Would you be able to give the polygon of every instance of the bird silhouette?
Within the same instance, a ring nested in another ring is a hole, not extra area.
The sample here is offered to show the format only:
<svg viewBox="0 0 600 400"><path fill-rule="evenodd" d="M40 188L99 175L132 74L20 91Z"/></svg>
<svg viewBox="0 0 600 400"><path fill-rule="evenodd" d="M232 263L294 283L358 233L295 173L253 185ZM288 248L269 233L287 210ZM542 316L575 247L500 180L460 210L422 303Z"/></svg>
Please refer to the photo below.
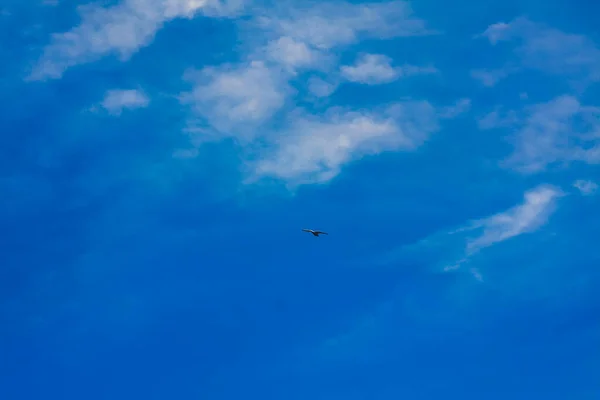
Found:
<svg viewBox="0 0 600 400"><path fill-rule="evenodd" d="M316 230L306 229L302 229L302 231L311 233L315 236L317 237L321 234L329 235L328 234L328 233L322 231Z"/></svg>

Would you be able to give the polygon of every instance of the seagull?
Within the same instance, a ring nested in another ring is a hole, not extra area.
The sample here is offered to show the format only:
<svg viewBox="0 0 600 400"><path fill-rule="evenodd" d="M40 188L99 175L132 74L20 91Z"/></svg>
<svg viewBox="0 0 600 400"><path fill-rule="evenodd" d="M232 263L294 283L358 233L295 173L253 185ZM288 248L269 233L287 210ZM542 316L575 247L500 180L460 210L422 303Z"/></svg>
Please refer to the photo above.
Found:
<svg viewBox="0 0 600 400"><path fill-rule="evenodd" d="M302 231L311 233L318 238L319 234L323 234L328 235L328 233L322 231L316 230L306 229L302 229Z"/></svg>

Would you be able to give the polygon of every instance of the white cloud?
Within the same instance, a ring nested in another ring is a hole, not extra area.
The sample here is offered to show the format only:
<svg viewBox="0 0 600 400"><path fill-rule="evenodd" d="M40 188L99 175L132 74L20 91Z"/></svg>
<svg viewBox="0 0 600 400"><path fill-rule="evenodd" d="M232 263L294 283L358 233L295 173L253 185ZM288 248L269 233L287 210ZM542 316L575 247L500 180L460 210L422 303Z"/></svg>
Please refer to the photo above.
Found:
<svg viewBox="0 0 600 400"><path fill-rule="evenodd" d="M523 200L518 204L499 212L477 220L472 220L455 230L437 232L413 244L403 246L392 251L382 258L382 262L386 264L407 258L411 262L420 259L428 265L433 265L435 269L441 269L446 272L453 271L468 267L468 271L479 281L483 281L485 271L480 270L483 266L476 262L477 255L492 247L526 234L531 234L542 228L557 209L558 201L565 193L558 187L543 184L532 188L524 193Z"/></svg>
<svg viewBox="0 0 600 400"><path fill-rule="evenodd" d="M498 22L500 23L495 23L487 27L487 29L480 35L485 37L489 40L491 44L496 45L499 41L512 39L515 35L514 36L515 31L511 25L503 22Z"/></svg>
<svg viewBox="0 0 600 400"><path fill-rule="evenodd" d="M523 234L533 232L545 224L548 218L554 211L557 198L563 194L560 190L551 186L542 185L525 193L523 203L510 209L481 220L475 221L468 226L465 230L480 230L480 235L468 240L465 253L469 256L485 248Z"/></svg>
<svg viewBox="0 0 600 400"><path fill-rule="evenodd" d="M341 66L341 75L350 81L355 82L373 85L374 84L387 83L393 81L398 77L400 72L392 66L392 59L384 55L374 54L363 54L356 62L354 66Z"/></svg>
<svg viewBox="0 0 600 400"><path fill-rule="evenodd" d="M286 80L274 70L267 67L263 62L253 61L243 65L237 66L204 67L201 71L187 72L187 79L193 81L195 86L192 92L182 95L183 101L192 105L195 112L207 120L209 124L219 132L232 136L253 136L252 131L271 117L279 109L284 105L287 95L290 90Z"/></svg>
<svg viewBox="0 0 600 400"><path fill-rule="evenodd" d="M472 221L462 228L447 233L451 235L464 234L458 239L464 243L464 248L459 259L445 266L443 270L447 272L456 270L471 262L472 257L484 249L525 234L533 233L545 225L556 209L558 198L565 194L559 189L549 185L541 185L526 192L522 203L504 211L479 220ZM477 281L483 281L483 275L479 268L471 267L469 271ZM468 234L473 231L478 233L473 236Z"/></svg>
<svg viewBox="0 0 600 400"><path fill-rule="evenodd" d="M587 36L567 33L531 21L526 18L518 18L508 23L497 23L489 26L481 35L487 38L493 46L501 42L518 41L516 53L524 67L538 70L553 74L570 76L574 79L581 79L586 83L600 81L600 50ZM495 74L501 74L497 70Z"/></svg>
<svg viewBox="0 0 600 400"><path fill-rule="evenodd" d="M192 125L201 126L238 138L252 139L264 133L254 131L261 125L268 122L286 103L295 91L289 83L299 72L314 71L326 71L335 60L335 54L330 47L346 45L365 35L371 37L388 37L419 34L426 34L423 22L413 17L408 3L400 1L369 3L358 5L343 2L331 3L314 3L310 6L297 9L266 9L266 14L256 18L256 23L250 25L252 38L251 45L245 61L237 65L225 65L206 68L187 77L194 81L195 86L191 93L186 93L181 97L196 111ZM308 81L308 90L317 97L327 97L335 90L337 83L314 77ZM422 68L407 66L397 70L409 74L430 72L431 68Z"/></svg>
<svg viewBox="0 0 600 400"><path fill-rule="evenodd" d="M109 90L106 94L101 104L103 108L107 110L111 114L116 115L120 115L124 109L129 109L144 108L148 106L150 99L141 91L132 89L130 90Z"/></svg>
<svg viewBox="0 0 600 400"><path fill-rule="evenodd" d="M557 97L549 102L537 104L525 109L525 116L521 118L515 117L518 122L519 128L513 140L515 145L515 151L504 164L525 173L535 173L543 170L550 164L558 162L565 162L580 161L592 164L600 163L600 108L584 106L575 97L565 95Z"/></svg>
<svg viewBox="0 0 600 400"><path fill-rule="evenodd" d="M265 49L266 53L266 59L282 65L288 68L292 73L297 69L306 68L320 68L320 64L328 62L325 55L321 52L311 47L305 43L287 36L283 36L276 40L269 42Z"/></svg>
<svg viewBox="0 0 600 400"><path fill-rule="evenodd" d="M595 194L598 189L598 184L592 181L588 180L578 180L573 183L574 187L579 190L582 195L587 196Z"/></svg>
<svg viewBox="0 0 600 400"><path fill-rule="evenodd" d="M235 14L242 6L242 0L124 0L117 5L105 8L93 4L78 7L81 17L81 24L66 33L53 34L51 42L44 50L41 58L27 79L36 80L60 78L67 69L76 65L95 61L106 55L113 54L118 55L123 61L128 59L140 48L148 45L153 39L156 32L164 23L177 18L192 18L199 12L213 16L225 16Z"/></svg>
<svg viewBox="0 0 600 400"><path fill-rule="evenodd" d="M264 16L258 21L261 26L279 36L288 36L321 49L330 49L337 46L350 44L356 42L361 37L388 38L431 34L432 32L426 29L424 21L413 16L412 10L409 3L405 1L388 1L357 4L344 2L324 3L313 3L311 7L289 10L276 17Z"/></svg>
<svg viewBox="0 0 600 400"><path fill-rule="evenodd" d="M419 74L429 74L438 72L434 67L422 67L407 65L400 67L396 67L392 66L392 59L387 56L379 54L361 54L358 58L353 66L342 66L340 69L341 75L349 81L371 85L386 83L392 82L402 76L407 76Z"/></svg>
<svg viewBox="0 0 600 400"><path fill-rule="evenodd" d="M479 270L480 269L475 268L471 268L470 271L473 277L477 280L481 282L483 282L484 281L483 276Z"/></svg>
<svg viewBox="0 0 600 400"><path fill-rule="evenodd" d="M386 151L413 150L423 143L430 135L438 129L436 110L428 102L407 102L394 105L380 112L357 112L334 109L322 117L306 116L296 116L290 122L290 128L280 136L277 148L274 153L254 165L254 179L267 176L284 180L292 184L321 183L329 181L339 173L343 165L367 155L375 154Z"/></svg>
<svg viewBox="0 0 600 400"><path fill-rule="evenodd" d="M247 0L122 0L119 4L108 7L102 7L95 4L80 6L81 23L69 31L55 34L28 78L32 80L60 78L67 69L80 64L92 62L111 54L117 55L124 61L129 59L139 48L147 46L153 39L156 33L165 23L178 18L192 18L199 13L214 17L237 16ZM391 1L359 4L341 2L331 3L318 3L295 10L289 9L277 16L272 16L277 12L271 7L266 9L268 14L257 19L257 25L275 37L266 49L271 58L294 67L303 66L314 62L318 53L315 48L326 49L355 42L360 36L377 37L397 37L429 34L422 20L414 17L408 3L404 1Z"/></svg>
<svg viewBox="0 0 600 400"><path fill-rule="evenodd" d="M175 153L177 157L194 157L198 152L194 150L206 140L232 136L250 145L244 151L252 154L247 183L270 177L294 185L329 181L339 173L344 165L367 155L387 151L415 149L438 128L439 111L426 102L408 101L371 112L331 109L324 115L308 115L294 106L291 98L296 92L290 83L302 73L317 71L326 78L314 75L305 82L307 90L317 98L325 98L335 92L339 79L332 67L341 48L364 38L384 38L429 34L422 21L412 16L408 3L400 1L361 4L337 3L316 3L296 9L268 9L249 26L251 38L245 60L237 65L224 65L206 68L186 75L194 84L193 91L182 95L183 102L191 105L194 114L188 131L193 133L191 149L181 149ZM392 76L398 76L437 72L433 67L406 66L392 67ZM376 64L368 79L382 79ZM469 104L457 103L450 111L459 113ZM358 59L368 63L370 56L385 57L376 55L366 55ZM354 76L359 76L361 71L353 70ZM359 63L355 68L366 68Z"/></svg>

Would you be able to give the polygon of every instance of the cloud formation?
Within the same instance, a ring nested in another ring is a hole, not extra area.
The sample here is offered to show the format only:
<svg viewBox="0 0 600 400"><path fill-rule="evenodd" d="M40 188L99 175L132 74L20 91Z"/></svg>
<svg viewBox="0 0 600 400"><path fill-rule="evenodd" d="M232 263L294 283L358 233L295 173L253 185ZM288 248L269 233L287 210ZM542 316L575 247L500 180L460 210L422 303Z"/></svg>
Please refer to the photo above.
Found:
<svg viewBox="0 0 600 400"><path fill-rule="evenodd" d="M550 164L558 162L565 162L580 161L592 164L600 163L600 138L597 134L600 130L600 108L584 106L575 97L566 95L557 97L549 102L535 105L528 108L527 113L515 138L516 142L515 152L507 161L508 165L515 166L518 170L529 173L543 170Z"/></svg>
<svg viewBox="0 0 600 400"><path fill-rule="evenodd" d="M585 85L600 81L600 48L590 39L583 35L563 32L532 21L524 17L519 17L507 23L501 22L490 25L480 36L486 38L491 44L495 46L505 42L515 44L514 50L519 65L524 68L541 71L549 74L566 76ZM503 68L489 71L473 71L474 76L488 86L492 86L499 80L518 70L517 68L507 66Z"/></svg>
<svg viewBox="0 0 600 400"><path fill-rule="evenodd" d="M574 187L579 190L580 193L585 196L589 196L594 194L597 192L598 188L598 184L593 181L589 180L578 180L573 183Z"/></svg>
<svg viewBox="0 0 600 400"><path fill-rule="evenodd" d="M283 36L275 40L270 41L265 48L266 53L265 58L269 61L282 65L291 72L295 72L299 69L313 68L317 69L321 68L322 64L329 62L324 53L314 48L310 47L307 43L300 41L288 36Z"/></svg>
<svg viewBox="0 0 600 400"><path fill-rule="evenodd" d="M362 38L378 38L378 39L427 35L434 33L427 28L423 20L414 16L409 2L395 0L391 1L364 3L358 4L347 2L317 2L309 3L303 7L285 10L275 15L263 15L257 20L257 24L273 36L278 37L286 36L307 44L318 49L327 50L332 48L351 44Z"/></svg>
<svg viewBox="0 0 600 400"><path fill-rule="evenodd" d="M421 74L429 74L438 72L434 67L422 67L407 65L403 67L393 67L391 57L380 54L362 54L357 59L354 65L346 65L341 67L341 75L349 81L359 83L370 85L380 84L392 82L400 77Z"/></svg>
<svg viewBox="0 0 600 400"><path fill-rule="evenodd" d="M42 56L29 75L28 80L39 80L60 78L66 70L74 66L95 61L107 55L116 55L123 61L127 60L140 48L149 45L157 32L165 23L178 18L192 18L199 12L216 17L234 15L239 12L243 4L242 0L125 0L118 4L105 8L95 4L78 6L81 22L78 26L67 32L53 34L51 41L43 51Z"/></svg>
<svg viewBox="0 0 600 400"><path fill-rule="evenodd" d="M476 230L480 232L478 236L470 238L467 243L466 250L467 257L485 248L523 234L532 232L544 225L549 217L555 209L555 204L558 197L561 196L561 191L555 187L543 185L530 190L525 193L523 203L507 210L483 219L475 221L468 225L467 230Z"/></svg>
<svg viewBox="0 0 600 400"><path fill-rule="evenodd" d="M526 192L522 203L506 210L482 219L471 221L461 228L449 234L454 235L460 234L461 240L464 240L464 252L460 258L448 264L444 268L445 272L455 270L466 264L470 263L472 257L484 249L525 234L532 233L544 226L556 209L558 197L563 196L563 192L557 187L550 185L541 185ZM476 265L468 269L474 278L483 282L483 274ZM475 235L470 234L475 231Z"/></svg>
<svg viewBox="0 0 600 400"><path fill-rule="evenodd" d="M182 100L185 104L189 104L198 117L202 117L209 127L226 136L250 139L261 133L256 130L259 126L273 116L276 111L282 107L291 91L285 75L280 71L271 69L263 61L252 61L246 64L236 65L224 65L217 67L206 67L198 71L191 71L186 74L186 79L194 84L193 91L182 94Z"/></svg>
<svg viewBox="0 0 600 400"><path fill-rule="evenodd" d="M103 108L113 115L119 115L126 109L131 109L144 108L148 106L150 102L150 100L144 92L134 89L122 90L115 89L107 91L107 92L101 104Z"/></svg>
<svg viewBox="0 0 600 400"><path fill-rule="evenodd" d="M250 48L239 63L211 66L187 73L185 78L193 85L192 91L181 94L182 101L191 107L190 126L197 134L192 147L206 140L231 137L245 144L261 143L261 152L253 152L248 183L265 176L280 179L290 184L328 181L339 173L343 164L367 155L383 151L415 148L437 129L438 112L430 103L413 100L393 105L376 105L377 109L386 111L341 110L334 107L324 112L308 112L306 107L294 106L296 96L299 92L295 81L300 74L321 73L324 77L314 75L305 81L304 88L315 98L326 98L334 92L339 84L337 56L349 45L363 38L388 38L427 35L431 33L423 21L413 16L409 3L402 1L357 4L343 2L327 3L313 3L301 8L279 8L263 11L249 26L253 34ZM341 67L341 75L347 79L365 83L391 81L401 76L437 72L433 67L391 67L392 60L386 56L366 53L359 56L356 65ZM198 152L184 150L178 153L192 156ZM406 109L414 109L414 116Z"/></svg>
<svg viewBox="0 0 600 400"><path fill-rule="evenodd" d="M289 123L289 127L277 141L277 149L271 155L255 164L255 177L269 176L283 179L292 184L315 183L325 183L338 174L343 165L367 155L376 154L384 151L413 150L422 144L434 132L439 129L437 110L426 101L411 101L403 103L397 103L377 112L350 111L333 109L321 117L301 115L293 117Z"/></svg>
<svg viewBox="0 0 600 400"><path fill-rule="evenodd" d="M600 107L589 106L581 104L577 98L571 95L560 95L549 101L528 106L521 110L513 110L503 113L497 110L480 119L479 127L483 129L493 129L497 128L516 129L512 141L515 147L512 155L502 163L523 173L535 173L543 171L550 165L554 165L558 163L569 163L577 161L592 164L600 163Z"/></svg>
<svg viewBox="0 0 600 400"><path fill-rule="evenodd" d="M321 70L332 63L335 55L329 51L335 47L341 47L351 44L363 36L374 38L385 38L428 34L423 21L413 16L409 3L402 1L356 4L343 2L310 4L306 7L270 10L255 18L253 37L264 38L265 43L252 49L247 56L247 60L236 65L205 67L195 78L197 85L193 92L193 98L197 103L196 110L219 130L231 129L223 120L244 122L264 121L283 105L286 98L294 92L289 89L289 82L299 70ZM333 91L332 85L316 78L311 83L312 90L318 97L325 97ZM208 102L218 104L205 111L200 111L207 107ZM415 73L414 68L407 67L407 73Z"/></svg>
<svg viewBox="0 0 600 400"><path fill-rule="evenodd" d="M341 66L341 75L350 81L367 84L377 84L390 82L396 79L399 75L399 71L391 65L393 60L385 55L373 54L364 54L359 58L357 59L355 65L351 66Z"/></svg>

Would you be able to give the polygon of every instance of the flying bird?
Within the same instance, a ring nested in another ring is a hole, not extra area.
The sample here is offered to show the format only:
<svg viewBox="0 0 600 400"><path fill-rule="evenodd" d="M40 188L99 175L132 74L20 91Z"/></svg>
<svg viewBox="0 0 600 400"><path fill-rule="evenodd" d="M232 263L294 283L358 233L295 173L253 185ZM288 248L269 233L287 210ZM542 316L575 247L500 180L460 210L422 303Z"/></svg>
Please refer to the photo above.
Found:
<svg viewBox="0 0 600 400"><path fill-rule="evenodd" d="M328 233L322 231L316 230L306 229L302 229L302 231L311 233L315 236L317 237L321 234L329 235L328 234Z"/></svg>

